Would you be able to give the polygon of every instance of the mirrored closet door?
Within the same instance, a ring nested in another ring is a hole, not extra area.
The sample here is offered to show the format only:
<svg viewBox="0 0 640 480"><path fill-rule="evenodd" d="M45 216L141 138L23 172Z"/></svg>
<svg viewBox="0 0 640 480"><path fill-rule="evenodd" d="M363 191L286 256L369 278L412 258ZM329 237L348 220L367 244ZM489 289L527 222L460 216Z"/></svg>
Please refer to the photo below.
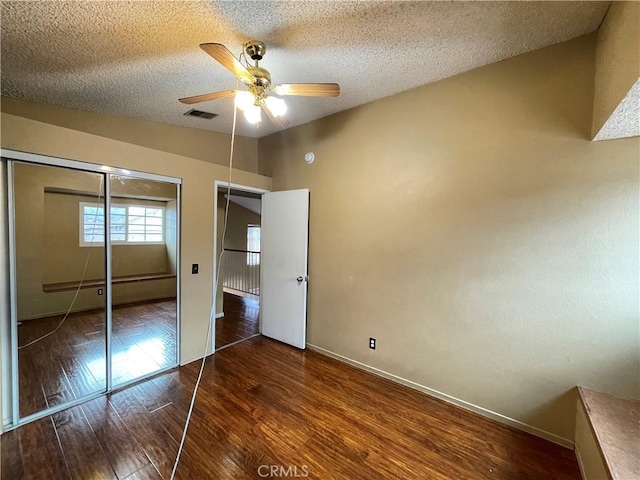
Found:
<svg viewBox="0 0 640 480"><path fill-rule="evenodd" d="M177 364L177 297L177 185L165 182L111 175L111 239L113 299L112 303L113 385L119 385Z"/></svg>
<svg viewBox="0 0 640 480"><path fill-rule="evenodd" d="M19 414L21 418L106 390L106 328L104 228L105 178L102 174L32 164L14 163L13 168L13 225L16 304L14 318L17 329L17 350Z"/></svg>
<svg viewBox="0 0 640 480"><path fill-rule="evenodd" d="M9 388L3 388L3 402L12 406L11 420L3 419L6 427L18 425L176 366L178 362L179 201L180 197L180 180L57 159L36 162L42 157L20 154L36 160L2 158L7 170L9 237L9 277L11 309L1 331L10 333L10 341L3 345L3 365L10 365Z"/></svg>

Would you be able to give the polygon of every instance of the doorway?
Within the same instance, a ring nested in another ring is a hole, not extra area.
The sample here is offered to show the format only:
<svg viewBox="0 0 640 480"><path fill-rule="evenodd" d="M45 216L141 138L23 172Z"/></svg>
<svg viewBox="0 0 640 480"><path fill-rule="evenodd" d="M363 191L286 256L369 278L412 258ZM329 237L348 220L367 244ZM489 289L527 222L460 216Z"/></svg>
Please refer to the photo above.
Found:
<svg viewBox="0 0 640 480"><path fill-rule="evenodd" d="M261 255L260 246L262 190L232 184L231 189L225 183L217 182L215 189L216 206L215 210L216 222L216 262L221 257L220 272L220 279L217 284L214 345L216 351L257 335L260 333L259 321L260 309L260 277ZM228 204L228 212L226 230L224 225L225 211ZM222 239L224 231L224 243Z"/></svg>
<svg viewBox="0 0 640 480"><path fill-rule="evenodd" d="M7 200L0 208L7 212L9 248L0 255L9 259L9 312L2 316L3 350L3 426L10 428L29 422L177 366L179 355L179 224L180 180L172 178L43 156L2 150L2 169L6 171Z"/></svg>

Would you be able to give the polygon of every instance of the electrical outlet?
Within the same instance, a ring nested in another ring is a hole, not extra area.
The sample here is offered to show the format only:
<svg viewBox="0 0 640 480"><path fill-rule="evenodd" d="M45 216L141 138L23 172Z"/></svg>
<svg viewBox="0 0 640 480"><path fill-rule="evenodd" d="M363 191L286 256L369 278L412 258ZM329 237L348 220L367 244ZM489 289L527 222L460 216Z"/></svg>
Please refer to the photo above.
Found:
<svg viewBox="0 0 640 480"><path fill-rule="evenodd" d="M197 264L192 264L192 274L198 274L199 270L199 265Z"/></svg>
<svg viewBox="0 0 640 480"><path fill-rule="evenodd" d="M369 341L369 345L370 349L376 349L376 339L372 337L370 337Z"/></svg>
<svg viewBox="0 0 640 480"><path fill-rule="evenodd" d="M97 294L99 295L103 295L103 290L104 289L100 288L97 290Z"/></svg>

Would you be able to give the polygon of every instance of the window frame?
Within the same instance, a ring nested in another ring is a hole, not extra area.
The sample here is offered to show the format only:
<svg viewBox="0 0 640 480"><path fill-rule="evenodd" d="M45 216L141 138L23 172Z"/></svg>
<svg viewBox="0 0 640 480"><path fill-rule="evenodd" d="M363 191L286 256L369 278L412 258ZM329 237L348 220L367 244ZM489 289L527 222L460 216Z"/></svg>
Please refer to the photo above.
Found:
<svg viewBox="0 0 640 480"><path fill-rule="evenodd" d="M111 209L121 207L126 207L125 219L125 233L124 231L125 240L110 240L112 245L166 245L166 206L153 206L130 203L121 203L111 202ZM129 207L148 208L153 208L162 210L162 241L128 241L129 229ZM79 201L79 247L104 246L104 238L100 241L96 241L88 242L84 240L84 231L85 227L84 218L84 207L99 208L103 210L102 216L104 217L104 203L100 204L93 202Z"/></svg>

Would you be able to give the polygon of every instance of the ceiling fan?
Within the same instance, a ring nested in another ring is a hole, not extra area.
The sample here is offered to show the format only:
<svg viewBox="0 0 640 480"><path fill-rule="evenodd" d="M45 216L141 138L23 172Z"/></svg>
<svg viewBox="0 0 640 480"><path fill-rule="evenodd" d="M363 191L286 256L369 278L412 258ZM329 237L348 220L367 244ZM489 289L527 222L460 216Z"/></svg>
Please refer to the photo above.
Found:
<svg viewBox="0 0 640 480"><path fill-rule="evenodd" d="M187 104L191 104L223 98L235 96L235 105L244 112L245 118L251 123L257 123L261 121L261 109L267 116L276 126L283 127L287 126L288 122L284 116L286 112L286 104L283 99L271 95L272 93L282 96L291 95L300 96L335 97L339 95L341 89L337 83L317 83L271 84L271 74L264 68L260 67L258 63L266 53L266 46L262 41L252 40L243 44L243 55L249 56L254 62L253 66L243 64L223 45L219 43L204 43L199 46L215 60L232 73L241 81L247 85L248 91L242 91L228 90L182 98L178 101Z"/></svg>

